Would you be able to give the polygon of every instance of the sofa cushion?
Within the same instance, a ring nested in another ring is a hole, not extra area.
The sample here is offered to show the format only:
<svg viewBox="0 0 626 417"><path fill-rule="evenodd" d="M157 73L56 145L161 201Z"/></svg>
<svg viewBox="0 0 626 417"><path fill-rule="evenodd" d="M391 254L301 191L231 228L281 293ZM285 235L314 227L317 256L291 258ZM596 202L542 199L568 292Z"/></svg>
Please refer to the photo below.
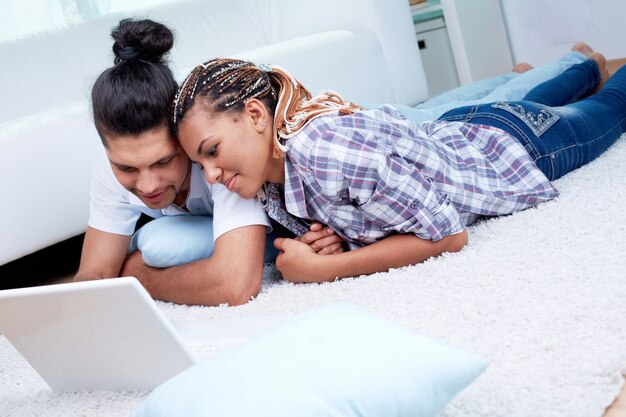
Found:
<svg viewBox="0 0 626 417"><path fill-rule="evenodd" d="M314 94L322 90L333 90L340 94L344 99L355 102L394 102L394 87L392 83L392 75L388 70L380 42L373 32L365 30L359 31L335 30L304 36L235 54L230 57L248 60L258 64L264 63L282 66ZM187 68L177 73L177 78L182 81L193 68ZM345 53L351 51L350 55Z"/></svg>

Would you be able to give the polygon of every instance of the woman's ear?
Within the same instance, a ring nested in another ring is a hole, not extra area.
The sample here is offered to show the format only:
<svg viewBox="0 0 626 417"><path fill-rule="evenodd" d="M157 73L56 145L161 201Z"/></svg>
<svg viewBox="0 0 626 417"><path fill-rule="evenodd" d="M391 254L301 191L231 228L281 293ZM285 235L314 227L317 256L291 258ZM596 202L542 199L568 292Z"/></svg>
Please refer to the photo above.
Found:
<svg viewBox="0 0 626 417"><path fill-rule="evenodd" d="M272 155L274 159L279 159L283 158L284 154L284 152L278 148L278 146L274 141L273 144L273 155Z"/></svg>
<svg viewBox="0 0 626 417"><path fill-rule="evenodd" d="M258 133L263 133L268 126L271 125L271 120L269 116L269 113L264 104L259 100L255 98L252 98L247 100L244 106L244 112L246 117L250 117L253 125Z"/></svg>

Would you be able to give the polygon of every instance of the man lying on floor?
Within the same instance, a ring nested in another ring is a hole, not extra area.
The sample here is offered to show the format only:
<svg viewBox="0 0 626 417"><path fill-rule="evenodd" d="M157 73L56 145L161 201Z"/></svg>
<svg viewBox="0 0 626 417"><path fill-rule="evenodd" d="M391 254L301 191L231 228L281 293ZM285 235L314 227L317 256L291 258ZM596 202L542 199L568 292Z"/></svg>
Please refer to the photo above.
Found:
<svg viewBox="0 0 626 417"><path fill-rule="evenodd" d="M124 20L113 30L115 65L99 75L92 89L92 101L95 124L104 146L100 150L92 176L89 226L85 236L79 270L75 277L76 281L127 276L135 276L155 299L184 304L217 305L225 303L236 305L245 303L257 295L261 287L264 261L271 261L277 254L271 242L265 252L265 241L270 224L260 203L255 200L244 200L221 185L206 184L200 165L192 164L169 129L169 111L178 86L162 57L173 45L173 34L167 27L149 20L140 21ZM320 225L311 225L312 231L305 237L319 253L342 251L341 240ZM159 220L148 223L133 236L137 221L142 213Z"/></svg>
<svg viewBox="0 0 626 417"><path fill-rule="evenodd" d="M102 73L94 84L92 96L95 123L103 144L92 177L89 226L85 238L79 270L74 280L82 280L129 276L137 277L154 298L184 304L216 305L223 304L236 305L245 303L258 294L261 288L264 261L272 261L276 255L272 242L276 234L267 234L270 224L260 203L255 200L244 200L219 185L208 185L199 166L190 162L169 130L168 121L170 106L178 87L169 68L161 60L173 45L170 29L156 22L124 20L112 33L116 53L115 65ZM572 51L555 63L536 69L521 64L511 73L452 90L415 107L397 106L413 120L431 120L460 103L512 99L523 96L530 88L560 73L573 64L586 60L591 48L579 43ZM338 253L343 250L342 241L329 229L313 223L310 232L301 238L320 254ZM168 41L165 45L139 46L128 39L141 39L139 33L156 33ZM133 233L141 213L157 219ZM151 64L136 65L147 56L153 56ZM151 71L151 76L143 77L143 71ZM148 100L145 91L152 91Z"/></svg>

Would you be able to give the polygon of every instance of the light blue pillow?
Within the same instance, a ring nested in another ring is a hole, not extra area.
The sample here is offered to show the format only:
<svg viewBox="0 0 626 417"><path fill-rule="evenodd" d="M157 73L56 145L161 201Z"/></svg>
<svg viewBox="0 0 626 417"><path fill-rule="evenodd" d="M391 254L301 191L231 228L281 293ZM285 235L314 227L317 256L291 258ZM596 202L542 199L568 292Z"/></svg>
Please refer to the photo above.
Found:
<svg viewBox="0 0 626 417"><path fill-rule="evenodd" d="M355 305L340 303L318 308L294 317L281 325L230 350L209 357L159 386L134 410L133 417L200 417L213 416L236 417L316 417L322 416L365 417L435 416L460 391L474 380L487 366L486 360L412 331L374 315Z"/></svg>
<svg viewBox="0 0 626 417"><path fill-rule="evenodd" d="M177 216L166 216L152 220L139 229L133 236L129 248L129 252L137 250L141 251L144 263L153 267L162 268L180 265L206 258L212 255L214 247L212 216L203 216L181 215Z"/></svg>
<svg viewBox="0 0 626 417"><path fill-rule="evenodd" d="M152 220L142 227L132 236L129 248L129 253L137 250L141 251L143 260L146 265L158 268L165 268L180 265L207 258L212 255L214 250L213 227L213 220L212 216L186 215L178 215L176 216L166 216ZM276 234L268 233L265 246L265 262L274 262L279 251L273 245L274 238L283 236Z"/></svg>

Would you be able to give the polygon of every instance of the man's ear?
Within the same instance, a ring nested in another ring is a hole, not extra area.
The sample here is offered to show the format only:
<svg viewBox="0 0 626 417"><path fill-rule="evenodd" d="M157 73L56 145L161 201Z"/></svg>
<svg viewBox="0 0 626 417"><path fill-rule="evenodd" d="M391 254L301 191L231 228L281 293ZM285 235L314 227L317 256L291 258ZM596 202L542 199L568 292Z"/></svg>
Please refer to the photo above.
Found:
<svg viewBox="0 0 626 417"><path fill-rule="evenodd" d="M250 117L253 125L259 134L260 133L264 132L267 127L271 125L271 120L269 116L269 113L263 102L255 98L250 98L252 99L248 99L244 105L244 112L246 117Z"/></svg>

